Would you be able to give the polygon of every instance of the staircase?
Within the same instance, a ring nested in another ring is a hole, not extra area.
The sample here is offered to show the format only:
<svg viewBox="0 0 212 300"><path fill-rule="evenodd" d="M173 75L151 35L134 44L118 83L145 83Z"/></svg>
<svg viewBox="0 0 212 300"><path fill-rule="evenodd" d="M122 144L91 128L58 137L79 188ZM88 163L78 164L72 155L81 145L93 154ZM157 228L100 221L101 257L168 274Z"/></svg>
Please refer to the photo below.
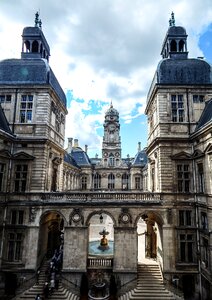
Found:
<svg viewBox="0 0 212 300"><path fill-rule="evenodd" d="M138 264L138 270L137 287L134 289L122 295L117 299L120 300L138 300L142 299L149 300L182 300L183 298L173 294L172 292L168 291L165 287L159 265L155 262L155 264Z"/></svg>
<svg viewBox="0 0 212 300"><path fill-rule="evenodd" d="M22 299L29 300L34 300L37 294L38 294L44 299L42 294L43 292L43 288L46 281L46 276L45 272L48 266L48 261L45 261L42 266L40 270L39 281L38 283L33 285L32 287L25 291L21 294L15 297L14 300L24 300ZM79 300L79 296L76 295L72 293L61 285L62 284L59 284L59 288L54 290L54 292L50 295L49 295L48 299L61 300Z"/></svg>

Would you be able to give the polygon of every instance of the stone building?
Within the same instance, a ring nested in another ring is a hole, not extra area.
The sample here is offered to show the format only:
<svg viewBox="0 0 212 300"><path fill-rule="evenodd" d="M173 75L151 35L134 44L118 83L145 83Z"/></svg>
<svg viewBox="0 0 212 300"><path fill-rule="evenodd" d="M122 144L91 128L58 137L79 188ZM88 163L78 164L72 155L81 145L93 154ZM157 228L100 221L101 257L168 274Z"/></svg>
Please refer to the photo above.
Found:
<svg viewBox="0 0 212 300"><path fill-rule="evenodd" d="M159 63L147 97L146 113L148 120L148 147L141 151L140 142L134 158L122 158L119 113L111 104L105 114L102 148L102 157L89 158L86 145L84 150L79 146L78 139L68 138L68 148L64 149L66 110L66 97L49 64L50 49L41 28L41 23L36 15L35 26L24 28L22 36L22 48L21 59L8 59L0 62L0 242L0 260L1 294L15 292L33 284L37 270L42 266L44 260L49 259L57 248L61 246L61 236L63 236L63 265L60 279L63 285L78 294L85 274L91 291L100 281L109 286L112 277L120 295L136 286L137 270L138 263L148 259L158 261L166 285L173 291L175 287L184 292L185 299L211 299L211 249L212 215L211 211L212 179L212 84L211 67L203 58L192 59L188 58L186 29L176 25L173 14L162 48L162 59ZM95 243L105 242L108 238L110 248L102 252L92 248Z"/></svg>

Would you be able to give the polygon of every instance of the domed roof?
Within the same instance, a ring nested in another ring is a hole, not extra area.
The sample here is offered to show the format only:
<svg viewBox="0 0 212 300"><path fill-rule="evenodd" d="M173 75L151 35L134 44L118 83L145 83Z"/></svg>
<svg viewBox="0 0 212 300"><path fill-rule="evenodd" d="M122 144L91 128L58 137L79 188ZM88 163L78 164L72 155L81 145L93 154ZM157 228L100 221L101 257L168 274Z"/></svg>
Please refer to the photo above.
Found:
<svg viewBox="0 0 212 300"><path fill-rule="evenodd" d="M0 85L35 85L33 84L44 85L49 84L55 91L65 106L66 106L66 97L58 81L50 67L46 59L37 58L35 59L8 59L0 61Z"/></svg>
<svg viewBox="0 0 212 300"><path fill-rule="evenodd" d="M106 112L105 116L115 116L113 115L119 116L119 114L117 110L113 108L112 102L110 106L110 107Z"/></svg>
<svg viewBox="0 0 212 300"><path fill-rule="evenodd" d="M200 59L163 59L158 65L156 73L157 74L156 79L156 83L161 84L187 84L185 85L192 84L212 84L211 69L211 65L204 60Z"/></svg>
<svg viewBox="0 0 212 300"><path fill-rule="evenodd" d="M185 28L180 26L170 26L168 30L167 35L176 36L183 36L187 35L186 32Z"/></svg>

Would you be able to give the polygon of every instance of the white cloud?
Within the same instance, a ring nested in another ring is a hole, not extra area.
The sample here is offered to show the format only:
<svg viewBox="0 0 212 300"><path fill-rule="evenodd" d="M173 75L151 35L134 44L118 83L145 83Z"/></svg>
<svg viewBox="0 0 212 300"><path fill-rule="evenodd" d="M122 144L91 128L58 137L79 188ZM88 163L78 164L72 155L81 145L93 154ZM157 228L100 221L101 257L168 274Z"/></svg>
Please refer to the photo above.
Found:
<svg viewBox="0 0 212 300"><path fill-rule="evenodd" d="M202 56L202 52L198 47L198 38L212 20L212 9L211 0L196 0L192 2L188 0L182 0L174 2L169 0L150 0L146 1L138 0L77 0L64 0L60 2L53 0L34 0L33 5L27 0L17 0L9 1L3 0L0 4L0 40L5 42L0 42L0 58L20 57L21 47L21 34L24 26L34 26L34 18L35 10L40 10L40 14L43 24L43 31L49 43L51 50L50 64L62 87L66 90L73 90L74 99L70 105L66 128L67 136L80 139L84 144L88 144L90 148L100 147L101 139L98 134L99 128L104 119L104 112L112 100L114 107L119 110L121 121L129 124L144 113L146 97L151 81L160 58L162 43L168 28L168 20L172 11L175 11L176 24L186 28L188 35L188 48L190 57ZM100 111L88 114L84 112L90 107L90 100L94 100L96 106L100 107ZM79 103L76 98L80 98L84 101Z"/></svg>

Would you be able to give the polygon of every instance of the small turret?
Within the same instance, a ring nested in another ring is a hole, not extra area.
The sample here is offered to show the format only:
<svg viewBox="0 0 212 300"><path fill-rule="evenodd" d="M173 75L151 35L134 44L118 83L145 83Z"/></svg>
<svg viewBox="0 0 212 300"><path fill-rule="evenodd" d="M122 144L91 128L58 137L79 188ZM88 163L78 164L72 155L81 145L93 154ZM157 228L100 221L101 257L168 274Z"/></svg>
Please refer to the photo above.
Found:
<svg viewBox="0 0 212 300"><path fill-rule="evenodd" d="M161 54L163 58L186 59L188 57L187 46L187 36L186 31L183 27L179 26L175 26L175 21L174 14L172 11L171 17L169 21L169 28L166 35L165 39L163 43Z"/></svg>
<svg viewBox="0 0 212 300"><path fill-rule="evenodd" d="M43 58L48 60L46 61L49 61L50 53L50 48L48 44L42 31L42 22L39 18L39 14L38 11L35 15L35 23L34 27L25 27L23 31L22 38L22 49L21 58Z"/></svg>

